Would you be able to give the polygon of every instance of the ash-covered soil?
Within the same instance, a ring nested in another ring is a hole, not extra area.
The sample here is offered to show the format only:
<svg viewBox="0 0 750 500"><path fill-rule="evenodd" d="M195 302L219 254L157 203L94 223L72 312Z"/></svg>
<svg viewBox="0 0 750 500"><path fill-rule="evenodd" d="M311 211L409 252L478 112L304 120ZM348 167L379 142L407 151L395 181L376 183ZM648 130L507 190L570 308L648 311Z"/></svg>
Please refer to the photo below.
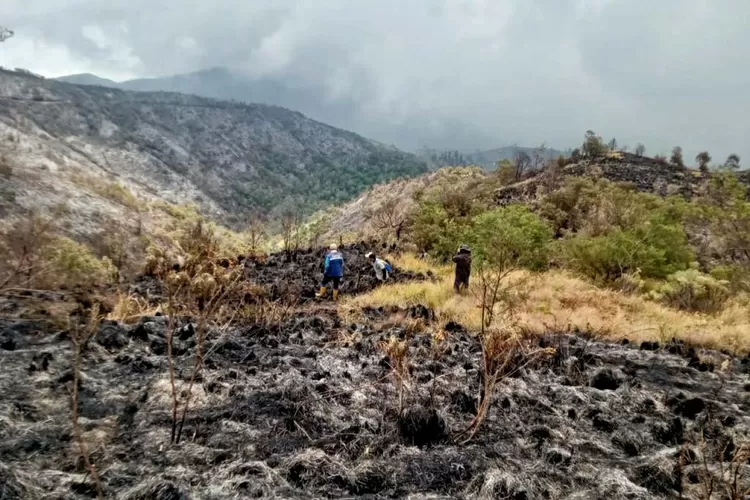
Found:
<svg viewBox="0 0 750 500"><path fill-rule="evenodd" d="M263 288L267 299L288 304L301 304L314 300L323 279L324 261L327 250L319 249L304 249L287 254L283 252L257 258L244 258L240 264L244 267L244 275L246 280ZM340 284L341 295L350 295L367 292L379 285L374 273L371 262L365 257L367 253L373 251L381 258L394 249L375 242L362 242L343 246L339 249L344 258L344 275ZM163 299L163 292L160 282L152 276L142 276L129 286L129 291L156 303ZM389 279L391 283L417 280L432 279L433 276L400 269L394 265ZM331 299L332 285L329 285L326 299ZM237 262L224 261L224 266L237 265Z"/></svg>
<svg viewBox="0 0 750 500"><path fill-rule="evenodd" d="M274 299L290 299L302 302L313 299L320 286L323 274L323 262L327 250L315 249L307 249L288 255L281 253L272 255L259 261L249 260L245 264L247 278L252 281L268 288L270 296ZM378 284L370 261L364 256L369 252L373 251L381 257L390 249L380 244L362 242L357 244L343 246L339 249L345 260L345 274L340 285L341 294L355 294L371 290ZM426 278L425 276L398 269L395 265L389 280L397 282Z"/></svg>
<svg viewBox="0 0 750 500"><path fill-rule="evenodd" d="M170 396L165 345L165 318L152 316L132 325L105 322L84 353L79 408L81 425L108 498L139 500L269 498L383 498L634 499L667 498L699 498L705 470L715 471L719 459L728 467L750 426L746 360L730 360L721 373L719 363L729 358L713 353L714 368L705 353L694 353L681 344L636 346L603 343L574 336L551 336L540 340L541 346L556 346L558 354L500 383L488 419L472 442L458 445L450 437L470 424L478 397L480 353L476 341L457 325L448 325L446 338L438 344L431 334L441 327L426 320L404 322L404 316L428 316L427 311L368 311L349 324L332 305L311 305L274 327L237 326L210 334L203 368L180 445L170 445ZM96 496L71 436L70 402L73 350L67 334L31 320L12 319L0 324L0 499L82 499ZM391 334L406 337L405 323L420 330L409 339L409 368L403 415L398 415L398 398L389 363L376 344ZM179 331L175 343L180 391L185 392L195 349L194 330L188 325Z"/></svg>

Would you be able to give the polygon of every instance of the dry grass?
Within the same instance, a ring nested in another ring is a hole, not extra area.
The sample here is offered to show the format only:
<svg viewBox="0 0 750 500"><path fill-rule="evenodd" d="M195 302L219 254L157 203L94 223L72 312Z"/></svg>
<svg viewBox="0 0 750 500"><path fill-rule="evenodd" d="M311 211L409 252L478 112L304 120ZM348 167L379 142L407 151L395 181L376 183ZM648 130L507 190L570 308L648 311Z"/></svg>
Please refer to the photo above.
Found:
<svg viewBox="0 0 750 500"><path fill-rule="evenodd" d="M532 333L543 333L551 330L566 331L579 330L613 340L627 339L635 342L648 341L665 341L675 337L696 346L740 352L750 352L750 314L746 298L734 298L719 313L708 315L679 311L648 300L643 297L599 288L564 271L549 271L539 275L531 276L528 282L528 299L515 313L518 326ZM473 330L479 330L481 326L481 310L475 294L476 283L466 295L456 295L453 291L452 271L450 266L430 268L438 278L434 281L412 282L386 285L366 294L350 299L349 304L356 306L379 306L386 305L405 306L422 304L433 309L443 322L456 321ZM424 272L425 262L410 256L403 256L394 260L397 267ZM518 273L517 278L528 277L525 273Z"/></svg>
<svg viewBox="0 0 750 500"><path fill-rule="evenodd" d="M107 319L123 322L129 324L135 322L144 316L154 316L157 312L161 310L161 306L155 306L149 305L145 299L139 297L134 294L130 294L118 292L115 299L114 305L111 312L107 315Z"/></svg>
<svg viewBox="0 0 750 500"><path fill-rule="evenodd" d="M117 182L112 182L95 175L86 174L79 169L73 169L70 175L70 179L72 183L84 189L97 194L102 197L136 211L140 211L146 206L127 188Z"/></svg>

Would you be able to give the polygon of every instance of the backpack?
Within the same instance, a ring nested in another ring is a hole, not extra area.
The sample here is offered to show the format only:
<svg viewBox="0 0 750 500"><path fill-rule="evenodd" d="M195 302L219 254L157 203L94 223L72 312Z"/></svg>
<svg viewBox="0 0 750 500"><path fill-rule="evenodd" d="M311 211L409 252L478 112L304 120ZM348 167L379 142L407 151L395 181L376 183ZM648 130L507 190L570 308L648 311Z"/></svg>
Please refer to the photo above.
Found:
<svg viewBox="0 0 750 500"><path fill-rule="evenodd" d="M384 261L385 266L385 270L390 274L392 273L392 268L391 264L387 261Z"/></svg>

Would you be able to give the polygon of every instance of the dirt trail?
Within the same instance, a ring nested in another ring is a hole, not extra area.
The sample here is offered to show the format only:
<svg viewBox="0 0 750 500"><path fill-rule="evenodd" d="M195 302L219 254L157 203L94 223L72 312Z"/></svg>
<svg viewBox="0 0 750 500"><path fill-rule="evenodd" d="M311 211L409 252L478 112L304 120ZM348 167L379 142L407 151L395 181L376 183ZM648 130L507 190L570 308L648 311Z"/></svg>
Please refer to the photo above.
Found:
<svg viewBox="0 0 750 500"><path fill-rule="evenodd" d="M731 360L717 353L697 353L680 344L638 346L604 343L568 335L544 337L539 345L556 347L557 356L525 369L500 384L486 423L471 443L456 445L450 437L471 422L479 389L480 354L476 341L457 324L447 325L445 341L435 345L432 334L443 327L429 320L429 310L367 311L351 324L334 306L309 304L278 326L237 325L209 336L204 370L194 393L195 405L186 422L184 441L170 447L170 399L165 352L165 318L148 317L133 325L105 322L84 356L79 419L109 498L141 500L268 498L375 498L640 499L665 498L698 498L704 457L712 470L719 460L730 461L750 430L748 360ZM0 320L0 499L82 499L96 496L72 445L68 389L71 382L72 346L66 335L40 321L16 318ZM399 417L397 394L387 359L376 346L390 335L407 338L404 317L421 317L419 332L409 338L409 367L404 414ZM195 347L194 330L189 325L179 330L175 345L178 378L184 391ZM269 286L298 273L281 266ZM318 259L311 256L295 264L306 268ZM701 446L700 433L710 446Z"/></svg>

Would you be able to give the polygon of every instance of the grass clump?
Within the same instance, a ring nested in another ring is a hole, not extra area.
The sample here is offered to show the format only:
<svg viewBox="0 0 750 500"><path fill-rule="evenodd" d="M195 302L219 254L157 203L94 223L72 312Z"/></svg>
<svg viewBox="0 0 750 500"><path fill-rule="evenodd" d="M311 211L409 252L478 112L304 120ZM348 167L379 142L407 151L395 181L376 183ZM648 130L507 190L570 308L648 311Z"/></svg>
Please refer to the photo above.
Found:
<svg viewBox="0 0 750 500"><path fill-rule="evenodd" d="M678 309L686 311L714 313L721 310L731 294L728 281L719 280L710 275L704 274L696 269L684 270L668 276L666 281L650 294L653 298Z"/></svg>
<svg viewBox="0 0 750 500"><path fill-rule="evenodd" d="M114 182L102 185L100 191L102 195L122 205L135 210L140 210L141 206L140 202L131 191L120 184L121 183Z"/></svg>
<svg viewBox="0 0 750 500"><path fill-rule="evenodd" d="M74 169L70 177L71 181L78 186L84 189L95 193L104 198L128 208L137 211L143 210L145 206L130 190L118 182L111 182L96 176L83 173L80 169Z"/></svg>
<svg viewBox="0 0 750 500"><path fill-rule="evenodd" d="M521 331L543 334L551 330L596 334L603 339L617 340L626 339L634 342L651 341L665 342L674 337L696 346L738 352L750 352L750 317L747 313L747 299L742 295L729 298L721 309L711 314L680 310L652 299L646 295L626 293L618 290L600 287L568 271L552 269L542 273L531 273L523 270L512 273L510 279L526 282L524 289L525 299L514 310L516 325ZM442 323L454 321L473 331L481 330L481 305L478 298L480 284L473 280L468 293L460 295L453 292L452 267L444 265L435 267L436 279L417 282L394 283L381 286L367 293L348 299L347 304L357 307L404 306L421 304L431 308ZM412 256L403 256L401 262L421 261Z"/></svg>

